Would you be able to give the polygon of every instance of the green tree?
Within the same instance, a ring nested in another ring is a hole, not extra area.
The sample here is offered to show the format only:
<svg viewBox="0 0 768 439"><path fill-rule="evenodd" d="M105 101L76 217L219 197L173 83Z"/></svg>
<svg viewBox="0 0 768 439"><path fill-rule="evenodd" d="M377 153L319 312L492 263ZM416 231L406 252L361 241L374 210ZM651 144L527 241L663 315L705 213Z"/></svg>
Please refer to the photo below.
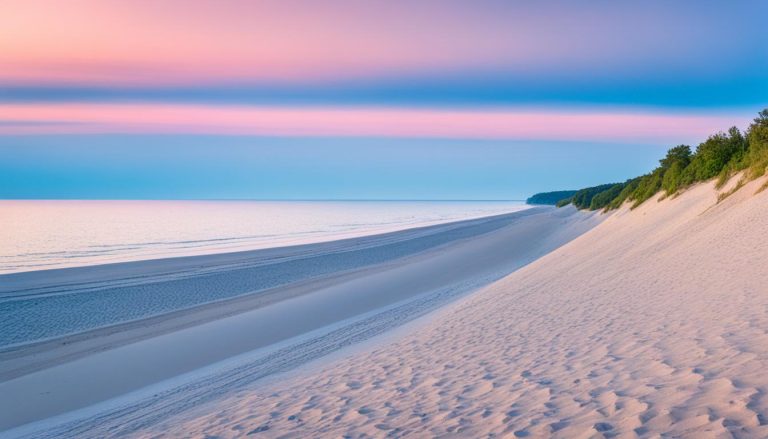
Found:
<svg viewBox="0 0 768 439"><path fill-rule="evenodd" d="M636 189L629 198L630 200L634 200L632 207L633 209L637 207L657 193L661 188L664 169L658 167L657 169L641 178Z"/></svg>
<svg viewBox="0 0 768 439"><path fill-rule="evenodd" d="M627 201L637 189L643 177L636 177L636 178L628 180L625 186L622 190L617 197L612 200L607 207L607 209L617 209L623 205L625 201Z"/></svg>
<svg viewBox="0 0 768 439"><path fill-rule="evenodd" d="M659 166L649 173L622 183L603 185L581 189L570 198L559 201L558 206L571 203L580 209L617 209L627 201L633 201L633 209L652 197L661 190L665 190L668 194L673 194L687 186L719 176L718 184L722 185L734 171L750 168L748 177L756 178L765 174L768 169L768 108L758 114L745 134L736 127L732 127L726 132L720 132L709 137L697 147L695 153L691 153L691 146L681 145L671 148L659 162Z"/></svg>
<svg viewBox="0 0 768 439"><path fill-rule="evenodd" d="M598 194L614 186L614 184L606 184L582 189L576 192L571 199L571 203L575 206L580 209L589 209L591 205L593 197Z"/></svg>
<svg viewBox="0 0 768 439"><path fill-rule="evenodd" d="M709 138L698 146L691 163L692 167L691 183L698 181L702 181L707 180L716 176L728 165L732 158L741 156L746 149L747 144L743 135L736 127L732 127L727 133L718 133L709 137Z"/></svg>
<svg viewBox="0 0 768 439"><path fill-rule="evenodd" d="M607 189L603 191L596 194L592 199L590 203L589 209L592 210L605 209L607 210L611 201L615 199L621 192L627 184L628 182L623 183L618 183L611 186Z"/></svg>
<svg viewBox="0 0 768 439"><path fill-rule="evenodd" d="M746 164L750 169L750 177L755 178L764 175L768 166L768 109L764 109L758 115L750 126L747 132L748 150L745 156Z"/></svg>
<svg viewBox="0 0 768 439"><path fill-rule="evenodd" d="M670 149L667 153L666 157L660 160L660 167L663 173L661 185L668 195L674 194L682 187L682 178L684 169L690 164L692 155L690 146L686 145L679 145Z"/></svg>
<svg viewBox="0 0 768 439"><path fill-rule="evenodd" d="M664 158L659 161L662 168L666 169L677 163L681 165L684 168L690 163L692 154L690 146L686 145L679 145L668 150L667 154Z"/></svg>
<svg viewBox="0 0 768 439"><path fill-rule="evenodd" d="M682 179L685 166L678 162L674 162L664 173L662 180L662 189L669 195L675 194L682 186Z"/></svg>

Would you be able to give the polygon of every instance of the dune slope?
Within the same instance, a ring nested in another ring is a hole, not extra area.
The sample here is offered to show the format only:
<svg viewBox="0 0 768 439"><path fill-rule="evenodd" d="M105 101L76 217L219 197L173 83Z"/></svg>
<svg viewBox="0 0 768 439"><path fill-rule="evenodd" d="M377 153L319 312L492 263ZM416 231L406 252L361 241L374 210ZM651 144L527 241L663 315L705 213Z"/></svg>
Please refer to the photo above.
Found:
<svg viewBox="0 0 768 439"><path fill-rule="evenodd" d="M768 437L768 272L768 191L753 195L760 182L754 182L716 206L717 195L711 184L697 186L675 199L648 202L634 211L620 210L586 234L485 289L447 307L426 322L410 325L410 333L375 347L250 388L154 426L147 436L210 435L220 437L280 437L390 435L493 437L660 437Z"/></svg>

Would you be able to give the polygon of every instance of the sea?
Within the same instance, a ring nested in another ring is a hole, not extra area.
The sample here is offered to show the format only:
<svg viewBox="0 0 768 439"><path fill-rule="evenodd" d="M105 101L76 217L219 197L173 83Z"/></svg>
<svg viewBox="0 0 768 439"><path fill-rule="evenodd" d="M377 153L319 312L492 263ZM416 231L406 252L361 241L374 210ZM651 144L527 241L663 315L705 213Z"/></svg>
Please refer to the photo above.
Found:
<svg viewBox="0 0 768 439"><path fill-rule="evenodd" d="M328 241L514 212L529 207L520 201L262 201L72 200L0 200L0 274L204 254L231 252Z"/></svg>

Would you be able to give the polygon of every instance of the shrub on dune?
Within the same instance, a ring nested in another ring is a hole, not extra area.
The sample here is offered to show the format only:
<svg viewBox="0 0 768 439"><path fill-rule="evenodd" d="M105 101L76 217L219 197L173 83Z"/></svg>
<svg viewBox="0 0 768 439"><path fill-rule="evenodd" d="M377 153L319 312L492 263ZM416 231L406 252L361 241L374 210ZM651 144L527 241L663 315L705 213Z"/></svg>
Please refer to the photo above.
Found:
<svg viewBox="0 0 768 439"><path fill-rule="evenodd" d="M759 113L758 117L754 119L747 132L748 150L745 155L745 168L749 168L750 178L757 178L765 174L768 163L768 108Z"/></svg>
<svg viewBox="0 0 768 439"><path fill-rule="evenodd" d="M716 187L721 188L727 183L731 176L740 171L746 170L745 178L733 190L721 195L720 200L745 184L746 180L755 179L765 175L768 168L768 108L761 111L744 134L736 127L732 127L726 132L720 132L710 136L703 142L699 144L693 154L689 145L679 145L670 149L664 158L659 161L659 166L647 174L621 183L603 185L585 188L578 191L570 198L562 200L556 204L560 207L571 203L579 209L600 210L618 209L627 201L633 202L631 208L636 208L659 192L663 190L667 196L673 195L693 184L717 178ZM768 181L760 189L768 188Z"/></svg>

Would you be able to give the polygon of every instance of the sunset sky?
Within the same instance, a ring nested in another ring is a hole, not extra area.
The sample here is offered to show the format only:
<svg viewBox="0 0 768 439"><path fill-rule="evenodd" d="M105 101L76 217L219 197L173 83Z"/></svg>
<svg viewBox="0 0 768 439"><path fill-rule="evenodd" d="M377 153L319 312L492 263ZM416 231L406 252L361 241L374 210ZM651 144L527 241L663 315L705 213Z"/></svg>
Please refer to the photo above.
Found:
<svg viewBox="0 0 768 439"><path fill-rule="evenodd" d="M573 1L395 1L75 0L60 3L32 0L7 0L0 3L0 198L521 199L535 192L623 180L650 170L666 149L680 143L696 144L711 133L736 125L744 129L756 112L768 105L768 1L645 1L641 2Z"/></svg>

